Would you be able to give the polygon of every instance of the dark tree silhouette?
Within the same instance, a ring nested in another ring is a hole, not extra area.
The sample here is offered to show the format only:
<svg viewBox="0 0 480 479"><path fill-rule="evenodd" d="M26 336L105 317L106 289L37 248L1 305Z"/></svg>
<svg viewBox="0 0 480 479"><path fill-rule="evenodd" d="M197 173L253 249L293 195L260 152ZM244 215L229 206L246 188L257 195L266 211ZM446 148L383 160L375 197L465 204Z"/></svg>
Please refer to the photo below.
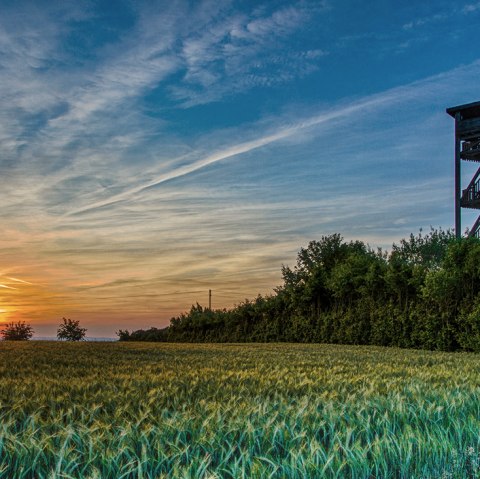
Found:
<svg viewBox="0 0 480 479"><path fill-rule="evenodd" d="M17 321L19 322L10 322L5 325L4 329L0 330L0 334L4 340L27 340L31 338L33 334L33 328L29 325L24 322Z"/></svg>
<svg viewBox="0 0 480 479"><path fill-rule="evenodd" d="M84 339L87 329L79 327L79 321L63 318L63 324L60 325L57 331L57 338L60 340L75 341L79 341Z"/></svg>

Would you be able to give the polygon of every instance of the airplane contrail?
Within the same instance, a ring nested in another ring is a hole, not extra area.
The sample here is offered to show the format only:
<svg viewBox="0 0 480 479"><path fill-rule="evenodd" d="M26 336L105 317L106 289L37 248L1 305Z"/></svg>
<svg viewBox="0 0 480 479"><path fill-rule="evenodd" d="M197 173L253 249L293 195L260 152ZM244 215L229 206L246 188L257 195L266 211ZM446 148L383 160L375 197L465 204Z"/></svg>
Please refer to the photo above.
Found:
<svg viewBox="0 0 480 479"><path fill-rule="evenodd" d="M12 277L6 277L7 279L24 284L33 285L35 284L27 281Z"/></svg>
<svg viewBox="0 0 480 479"><path fill-rule="evenodd" d="M163 174L148 182L134 187L105 199L66 213L63 217L69 217L114 204L125 200L147 189L171 180L182 177L215 163L256 149L292 136L302 130L341 118L347 117L353 113L363 111L368 108L381 106L396 101L403 101L421 94L424 88L429 86L431 82L440 74L409 85L397 87L382 93L376 94L339 108L330 110L281 129L274 133L248 141L237 144L211 154L188 165L183 166L168 173Z"/></svg>

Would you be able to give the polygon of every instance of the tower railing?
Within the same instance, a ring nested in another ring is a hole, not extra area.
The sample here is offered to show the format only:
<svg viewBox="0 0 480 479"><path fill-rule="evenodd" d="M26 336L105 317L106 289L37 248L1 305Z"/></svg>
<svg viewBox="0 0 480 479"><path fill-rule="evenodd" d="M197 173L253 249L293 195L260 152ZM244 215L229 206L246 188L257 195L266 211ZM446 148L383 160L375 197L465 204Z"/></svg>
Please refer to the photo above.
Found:
<svg viewBox="0 0 480 479"><path fill-rule="evenodd" d="M479 216L469 232L468 236L471 237L475 237L480 239L480 216Z"/></svg>
<svg viewBox="0 0 480 479"><path fill-rule="evenodd" d="M467 188L463 190L462 195L461 201L462 207L471 208L478 208L480 205L480 167L478 169Z"/></svg>

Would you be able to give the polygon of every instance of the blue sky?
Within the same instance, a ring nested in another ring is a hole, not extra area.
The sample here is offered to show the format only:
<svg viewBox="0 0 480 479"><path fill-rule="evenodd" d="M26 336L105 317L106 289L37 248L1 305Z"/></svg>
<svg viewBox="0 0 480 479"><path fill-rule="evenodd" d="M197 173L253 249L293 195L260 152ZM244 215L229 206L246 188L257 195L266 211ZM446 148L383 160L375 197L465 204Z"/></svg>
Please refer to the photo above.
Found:
<svg viewBox="0 0 480 479"><path fill-rule="evenodd" d="M82 320L91 335L112 335L116 329L162 326L196 301L206 304L209 289L213 290L213 307L224 307L271 291L280 283L281 264L294 264L297 250L312 240L335 232L385 248L423 227L453 227L453 123L444 108L480 99L480 4L477 0L414 2L373 1L165 2L116 1L34 2L4 0L0 6L0 172L2 183L0 218L3 232L0 242L0 322L19 318L31 322L39 335L52 335L63 316ZM464 226L474 223L475 215L464 214ZM472 165L464 165L464 183L472 173Z"/></svg>

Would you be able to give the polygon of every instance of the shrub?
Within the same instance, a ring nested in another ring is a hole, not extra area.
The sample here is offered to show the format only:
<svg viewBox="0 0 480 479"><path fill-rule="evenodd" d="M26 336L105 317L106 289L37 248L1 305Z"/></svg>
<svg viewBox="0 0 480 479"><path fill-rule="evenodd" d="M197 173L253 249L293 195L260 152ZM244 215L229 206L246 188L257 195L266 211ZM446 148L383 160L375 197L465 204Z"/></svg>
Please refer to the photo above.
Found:
<svg viewBox="0 0 480 479"><path fill-rule="evenodd" d="M17 321L19 322L10 322L5 325L4 329L0 330L0 334L4 340L26 340L30 339L33 335L33 328L29 325L24 322Z"/></svg>
<svg viewBox="0 0 480 479"><path fill-rule="evenodd" d="M83 340L85 336L87 329L79 327L79 321L63 318L63 324L60 325L57 331L57 337L59 340L76 341Z"/></svg>

